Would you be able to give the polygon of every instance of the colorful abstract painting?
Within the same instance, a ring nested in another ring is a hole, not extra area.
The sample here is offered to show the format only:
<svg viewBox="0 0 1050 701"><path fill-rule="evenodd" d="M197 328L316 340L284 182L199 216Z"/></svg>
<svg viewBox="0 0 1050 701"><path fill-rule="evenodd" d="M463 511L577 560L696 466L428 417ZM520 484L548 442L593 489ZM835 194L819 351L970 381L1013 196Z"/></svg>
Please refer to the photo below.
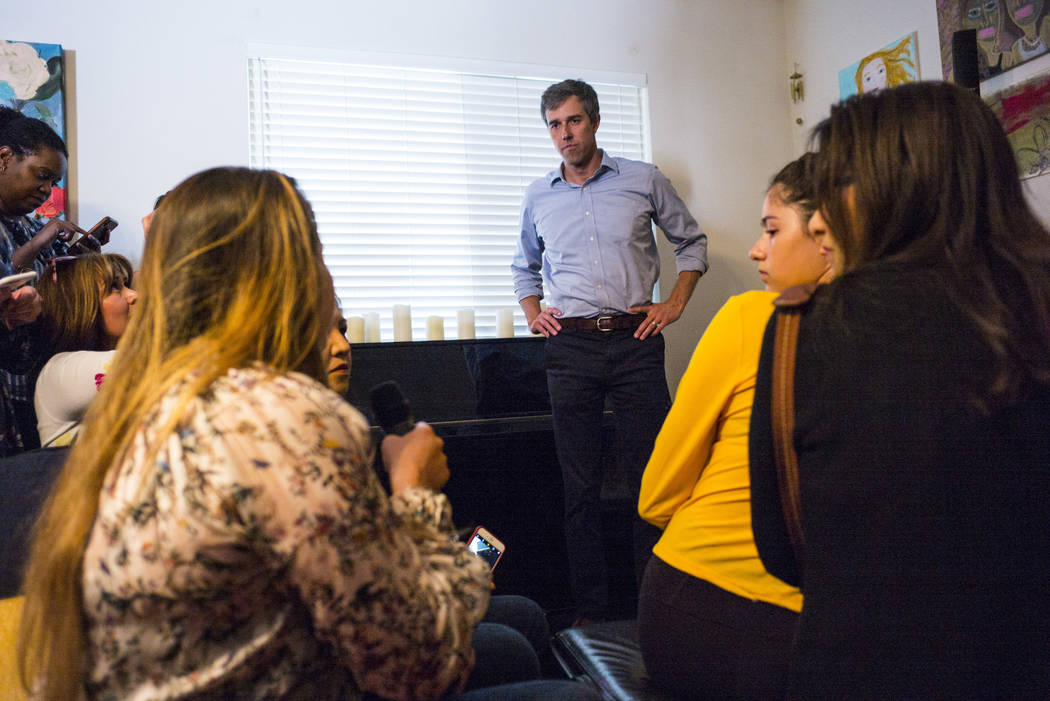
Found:
<svg viewBox="0 0 1050 701"><path fill-rule="evenodd" d="M1021 178L1028 178L1050 173L1050 72L990 96L986 100L1001 121L1016 157Z"/></svg>
<svg viewBox="0 0 1050 701"><path fill-rule="evenodd" d="M943 75L946 80L952 80L952 35L960 29L975 29L977 34L979 73L983 80L1046 53L1050 44L1050 4L1044 0L937 0L938 22Z"/></svg>
<svg viewBox="0 0 1050 701"><path fill-rule="evenodd" d="M61 45L0 40L0 104L14 108L29 117L40 119L45 122L65 140L66 136L63 85L63 62ZM53 189L50 198L35 211L34 216L41 219L46 219L64 214L66 207L66 183L65 178Z"/></svg>
<svg viewBox="0 0 1050 701"><path fill-rule="evenodd" d="M877 92L884 88L917 81L919 73L918 46L918 32L913 32L852 64L839 72L840 100L860 93Z"/></svg>

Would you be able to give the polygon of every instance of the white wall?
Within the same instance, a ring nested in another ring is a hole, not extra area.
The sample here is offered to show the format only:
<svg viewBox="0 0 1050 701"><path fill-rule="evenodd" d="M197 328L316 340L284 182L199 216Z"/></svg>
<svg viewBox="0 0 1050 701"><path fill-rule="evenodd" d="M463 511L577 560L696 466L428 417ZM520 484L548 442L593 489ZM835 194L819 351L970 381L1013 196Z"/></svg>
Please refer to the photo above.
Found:
<svg viewBox="0 0 1050 701"><path fill-rule="evenodd" d="M648 74L654 160L671 178L709 236L711 271L703 278L683 319L668 330L668 377L675 386L706 324L728 296L759 285L746 253L758 232L759 209L766 181L785 162L803 150L806 134L837 98L837 71L865 54L918 29L922 77L940 78L935 0L735 0L578 0L574 1L408 0L384 3L349 0L189 1L165 5L129 0L56 0L3 11L3 39L61 43L70 54L68 89L71 203L76 220L90 225L106 213L121 221L110 246L137 261L142 250L138 218L152 206L153 199L192 172L218 164L247 163L246 45L255 43L505 61ZM1025 181L1039 213L1050 222L1050 175ZM789 100L787 78L797 61L805 77L807 96L797 108ZM674 281L673 258L664 246L662 288L669 291Z"/></svg>
<svg viewBox="0 0 1050 701"><path fill-rule="evenodd" d="M187 0L177 3L57 0L4 11L3 39L60 43L72 56L67 84L71 154L70 195L77 222L90 224L106 213L121 221L110 246L137 260L141 252L140 216L151 208L154 197L193 172L216 164L247 164L246 44L255 43L473 58L648 74L654 160L668 174L710 237L711 272L702 280L684 319L668 331L668 376L675 385L705 325L728 296L758 283L745 254L756 236L765 180L791 156L787 87L781 68L785 53L782 4L777 0L597 0L512 2L492 0L405 0L385 3L338 0L307 0L268 2ZM662 287L669 292L674 280L673 258L665 248Z"/></svg>
<svg viewBox="0 0 1050 701"><path fill-rule="evenodd" d="M785 4L786 56L785 68L789 74L797 62L804 77L806 95L804 102L792 108L792 130L795 152L802 153L811 128L828 115L830 106L839 100L838 71L854 63L864 56L914 31L918 31L919 60L922 79L940 80L941 71L935 0L882 0L877 3L871 2L831 0L788 0ZM793 121L802 118L802 126Z"/></svg>
<svg viewBox="0 0 1050 701"><path fill-rule="evenodd" d="M874 51L914 31L918 31L919 58L921 77L928 80L943 80L935 0L882 0L876 3L857 0L787 0L785 7L786 50L785 73L789 75L796 62L805 77L806 97L804 103L792 107L792 137L795 154L803 151L811 128L828 115L830 105L838 101L838 71ZM1008 82L1020 80L1050 69L1050 54L982 83L982 92L1001 90ZM1024 181L1025 190L1036 213L1050 226L1050 174ZM802 118L802 126L793 122Z"/></svg>

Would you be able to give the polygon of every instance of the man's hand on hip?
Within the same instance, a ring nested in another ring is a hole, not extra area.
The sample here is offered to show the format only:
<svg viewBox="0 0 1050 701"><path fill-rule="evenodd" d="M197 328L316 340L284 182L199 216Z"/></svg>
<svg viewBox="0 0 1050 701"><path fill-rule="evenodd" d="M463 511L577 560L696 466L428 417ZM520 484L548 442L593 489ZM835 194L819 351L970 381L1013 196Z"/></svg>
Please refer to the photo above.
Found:
<svg viewBox="0 0 1050 701"><path fill-rule="evenodd" d="M630 313L646 313L646 317L633 334L635 338L644 339L662 330L679 319L701 275L700 271L690 271L686 270L679 273L676 283L666 302L633 306L626 310Z"/></svg>
<svg viewBox="0 0 1050 701"><path fill-rule="evenodd" d="M543 334L546 338L557 334L562 328L556 319L563 314L559 309L549 307L543 310L530 321L528 325L531 332L535 334Z"/></svg>
<svg viewBox="0 0 1050 701"><path fill-rule="evenodd" d="M670 302L634 306L627 309L628 313L645 313L646 317L634 332L634 337L638 339L643 340L662 331L666 327L680 318L683 307Z"/></svg>

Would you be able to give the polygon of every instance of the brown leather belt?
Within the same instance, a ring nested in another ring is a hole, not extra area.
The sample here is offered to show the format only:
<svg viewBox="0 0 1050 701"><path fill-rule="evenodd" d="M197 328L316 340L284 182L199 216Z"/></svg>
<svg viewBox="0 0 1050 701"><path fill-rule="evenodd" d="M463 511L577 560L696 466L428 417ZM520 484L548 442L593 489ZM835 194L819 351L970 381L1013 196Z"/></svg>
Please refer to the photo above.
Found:
<svg viewBox="0 0 1050 701"><path fill-rule="evenodd" d="M573 317L556 318L563 330L571 330L606 331L629 329L635 329L647 318L645 313L628 314L593 317L595 318Z"/></svg>

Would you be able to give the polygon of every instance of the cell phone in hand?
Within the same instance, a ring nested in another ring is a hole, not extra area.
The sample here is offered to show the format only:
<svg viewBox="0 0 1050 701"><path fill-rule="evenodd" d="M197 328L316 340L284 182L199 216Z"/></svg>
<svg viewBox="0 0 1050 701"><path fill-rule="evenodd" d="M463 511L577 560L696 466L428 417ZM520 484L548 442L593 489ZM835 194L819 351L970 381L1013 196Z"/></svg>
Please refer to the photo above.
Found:
<svg viewBox="0 0 1050 701"><path fill-rule="evenodd" d="M94 238L101 245L105 245L109 243L111 233L118 225L117 221L107 216L105 216L94 226L89 230L88 234Z"/></svg>
<svg viewBox="0 0 1050 701"><path fill-rule="evenodd" d="M477 526L468 542L468 549L479 556L489 564L493 570L505 551L504 543L493 535L492 533L482 526Z"/></svg>
<svg viewBox="0 0 1050 701"><path fill-rule="evenodd" d="M36 279L38 275L34 270L29 272L19 273L0 278L0 290L11 292Z"/></svg>
<svg viewBox="0 0 1050 701"><path fill-rule="evenodd" d="M85 234L81 234L70 240L67 244L69 251L77 255L101 252L101 247L109 242L111 231L116 228L117 222L109 217L104 217Z"/></svg>

